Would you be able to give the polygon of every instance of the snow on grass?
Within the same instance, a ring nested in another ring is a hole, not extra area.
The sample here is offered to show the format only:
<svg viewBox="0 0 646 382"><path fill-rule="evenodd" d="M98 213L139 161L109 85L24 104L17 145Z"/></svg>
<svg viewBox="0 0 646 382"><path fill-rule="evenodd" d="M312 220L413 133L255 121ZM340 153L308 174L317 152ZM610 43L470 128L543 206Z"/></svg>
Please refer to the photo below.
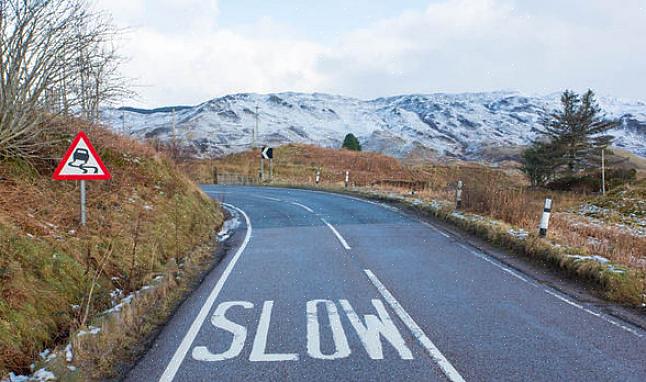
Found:
<svg viewBox="0 0 646 382"><path fill-rule="evenodd" d="M224 222L222 227L220 231L219 231L217 235L218 241L222 242L227 240L235 230L239 227L241 223L238 212L225 206L227 210L232 216Z"/></svg>
<svg viewBox="0 0 646 382"><path fill-rule="evenodd" d="M65 358L68 363L72 362L74 357L73 352L72 345L70 344L68 344L65 349Z"/></svg>
<svg viewBox="0 0 646 382"><path fill-rule="evenodd" d="M53 381L57 379L55 375L50 371L44 368L37 370L33 375L31 380L41 382L49 381Z"/></svg>
<svg viewBox="0 0 646 382"><path fill-rule="evenodd" d="M89 326L87 331L85 330L81 330L77 333L77 337L81 337L87 335L96 335L101 332L101 328L96 327L92 326Z"/></svg>

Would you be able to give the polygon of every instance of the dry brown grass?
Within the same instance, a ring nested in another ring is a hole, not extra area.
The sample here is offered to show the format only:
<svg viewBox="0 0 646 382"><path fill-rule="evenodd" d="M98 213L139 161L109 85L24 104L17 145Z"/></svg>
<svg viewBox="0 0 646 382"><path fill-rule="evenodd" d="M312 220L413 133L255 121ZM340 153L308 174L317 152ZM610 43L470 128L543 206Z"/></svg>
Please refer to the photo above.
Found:
<svg viewBox="0 0 646 382"><path fill-rule="evenodd" d="M113 180L88 182L88 226L78 226L79 192L76 182L58 182L50 179L58 159L47 159L31 164L19 161L0 161L0 377L6 370L27 371L29 365L45 347L52 347L64 340L69 332L82 325L110 306L110 292L118 287L126 294L139 288L154 276L164 271L170 261L181 263L196 246L212 241L212 236L223 220L216 205L187 178L181 174L170 160L149 147L76 120L61 120L50 128L49 135L60 143L44 154L45 158L60 158L78 129L86 131L113 176Z"/></svg>

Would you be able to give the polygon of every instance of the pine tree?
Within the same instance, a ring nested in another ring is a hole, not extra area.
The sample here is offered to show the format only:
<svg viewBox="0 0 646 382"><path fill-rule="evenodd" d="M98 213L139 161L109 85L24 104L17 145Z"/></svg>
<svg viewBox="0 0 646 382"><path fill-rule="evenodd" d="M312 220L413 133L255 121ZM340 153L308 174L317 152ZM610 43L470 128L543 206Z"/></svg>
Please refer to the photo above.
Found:
<svg viewBox="0 0 646 382"><path fill-rule="evenodd" d="M581 96L567 89L561 97L562 110L558 110L551 113L544 123L544 133L549 139L553 149L560 152L569 172L574 173L586 168L600 155L601 149L606 147L612 142L612 136L603 134L618 125L618 121L604 119L593 92L589 90Z"/></svg>
<svg viewBox="0 0 646 382"><path fill-rule="evenodd" d="M343 148L354 151L361 151L361 146L358 139L351 133L350 133L345 136L342 146L342 148Z"/></svg>

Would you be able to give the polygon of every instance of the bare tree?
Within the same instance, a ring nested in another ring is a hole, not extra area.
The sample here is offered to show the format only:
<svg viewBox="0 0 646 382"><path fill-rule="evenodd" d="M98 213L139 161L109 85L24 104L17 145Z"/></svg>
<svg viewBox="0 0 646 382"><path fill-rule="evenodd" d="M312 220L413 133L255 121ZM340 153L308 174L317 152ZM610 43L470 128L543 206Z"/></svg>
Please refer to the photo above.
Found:
<svg viewBox="0 0 646 382"><path fill-rule="evenodd" d="M98 120L99 105L130 94L117 69L122 60L116 53L114 40L119 34L105 14L93 12L86 0L0 0L0 157L36 157L42 147L49 144L42 126L46 120L60 114L78 114L90 120Z"/></svg>

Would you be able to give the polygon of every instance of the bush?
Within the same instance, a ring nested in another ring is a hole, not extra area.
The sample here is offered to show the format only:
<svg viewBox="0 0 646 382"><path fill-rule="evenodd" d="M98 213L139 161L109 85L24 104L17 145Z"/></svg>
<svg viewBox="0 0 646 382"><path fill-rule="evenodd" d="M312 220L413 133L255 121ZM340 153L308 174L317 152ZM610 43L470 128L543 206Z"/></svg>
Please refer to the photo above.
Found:
<svg viewBox="0 0 646 382"><path fill-rule="evenodd" d="M601 189L601 171L594 172L581 175L575 175L565 176L552 181L546 185L548 189L559 191L571 191L589 193L599 192ZM606 191L628 183L633 183L636 179L636 169L610 169L606 171Z"/></svg>

